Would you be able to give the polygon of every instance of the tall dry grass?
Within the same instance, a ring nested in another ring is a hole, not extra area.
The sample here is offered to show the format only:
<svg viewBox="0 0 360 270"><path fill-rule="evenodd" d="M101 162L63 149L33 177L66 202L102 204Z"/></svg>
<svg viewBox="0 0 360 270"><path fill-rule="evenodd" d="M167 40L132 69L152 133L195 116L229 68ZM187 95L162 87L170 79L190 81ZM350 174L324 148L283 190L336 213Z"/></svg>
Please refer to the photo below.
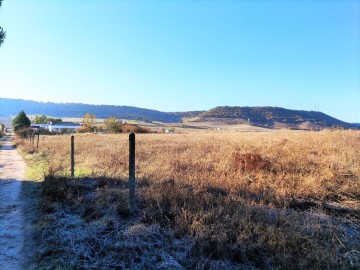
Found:
<svg viewBox="0 0 360 270"><path fill-rule="evenodd" d="M130 268L135 267L158 269L170 262L172 269L192 268L196 269L247 268L319 269L330 268L355 268L360 266L360 151L360 132L351 131L293 132L264 133L210 133L167 135L149 134L137 135L136 162L138 186L137 191L139 212L135 219L127 216L127 202L126 182L128 167L128 135L75 135L75 161L78 175L87 176L85 180L68 180L61 177L70 175L70 136L51 136L41 138L39 152L47 159L48 167L45 174L49 176L44 187L44 213L55 218L44 226L43 243L45 249L57 250L57 255L40 256L43 262L63 260L65 250L59 251L45 236L58 235L57 245L66 246L68 252L74 254L68 264L99 267L98 263L104 259L112 262L108 267ZM65 221L70 215L85 230L96 230L98 224L112 227L98 237L98 251L84 259L79 255L79 251L93 246L77 229L70 232ZM119 245L132 256L122 257L112 253L110 247ZM26 141L18 141L19 147L30 152L37 151ZM107 256L99 251L106 246ZM135 245L130 248L125 247L129 241ZM159 252L159 258L153 255L154 250ZM77 240L77 246L69 235ZM109 241L108 234L115 236ZM131 238L127 230L132 230ZM60 239L69 239L65 243ZM148 232L144 237L143 230Z"/></svg>
<svg viewBox="0 0 360 270"><path fill-rule="evenodd" d="M266 193L274 200L294 198L293 197L340 200L344 203L345 198L350 201L360 193L360 133L351 131L321 132L230 133L212 133L185 135L159 135L151 134L137 135L136 155L137 179L147 179L157 182L172 180L179 184L191 185L199 188L209 185L218 186L230 192L237 190L246 190L258 193ZM89 176L103 176L107 177L125 179L128 172L128 135L80 135L75 137L75 155L77 172ZM41 138L39 151L45 154L49 163L49 174L54 175L70 175L70 136L49 136ZM246 171L241 171L233 156L235 151L241 154L250 153L256 154L268 162L268 168L264 170Z"/></svg>

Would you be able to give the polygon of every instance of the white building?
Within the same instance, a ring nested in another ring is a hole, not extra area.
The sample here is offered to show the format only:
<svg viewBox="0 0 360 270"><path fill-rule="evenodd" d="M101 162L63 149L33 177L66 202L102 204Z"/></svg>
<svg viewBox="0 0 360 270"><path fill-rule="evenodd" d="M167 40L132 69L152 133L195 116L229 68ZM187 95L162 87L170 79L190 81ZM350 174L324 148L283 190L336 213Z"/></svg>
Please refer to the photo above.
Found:
<svg viewBox="0 0 360 270"><path fill-rule="evenodd" d="M78 128L82 126L80 125L75 123L69 122L64 122L60 123L54 124L51 123L47 125L50 132L55 132L59 130L65 129L69 129L73 131L74 131Z"/></svg>
<svg viewBox="0 0 360 270"><path fill-rule="evenodd" d="M33 124L32 127L35 128L42 128L47 129L51 132L55 132L59 130L69 129L75 132L76 129L82 127L79 124L71 122L63 122L55 124L53 124L50 122L47 124Z"/></svg>

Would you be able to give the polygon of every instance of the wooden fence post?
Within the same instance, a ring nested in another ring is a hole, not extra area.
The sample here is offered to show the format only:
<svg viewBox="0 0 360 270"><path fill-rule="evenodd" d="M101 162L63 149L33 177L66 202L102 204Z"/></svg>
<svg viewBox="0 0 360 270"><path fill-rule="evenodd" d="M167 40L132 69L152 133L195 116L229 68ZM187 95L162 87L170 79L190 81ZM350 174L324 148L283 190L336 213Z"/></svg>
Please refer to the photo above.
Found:
<svg viewBox="0 0 360 270"><path fill-rule="evenodd" d="M135 197L135 134L130 132L129 137L129 211L132 215L135 211L136 206Z"/></svg>
<svg viewBox="0 0 360 270"><path fill-rule="evenodd" d="M40 134L38 132L37 137L37 150L39 147L39 138Z"/></svg>
<svg viewBox="0 0 360 270"><path fill-rule="evenodd" d="M74 177L74 163L75 165L74 156L74 136L71 136L71 177Z"/></svg>
<svg viewBox="0 0 360 270"><path fill-rule="evenodd" d="M34 144L33 135L33 134L31 131L29 134L30 140L30 144Z"/></svg>

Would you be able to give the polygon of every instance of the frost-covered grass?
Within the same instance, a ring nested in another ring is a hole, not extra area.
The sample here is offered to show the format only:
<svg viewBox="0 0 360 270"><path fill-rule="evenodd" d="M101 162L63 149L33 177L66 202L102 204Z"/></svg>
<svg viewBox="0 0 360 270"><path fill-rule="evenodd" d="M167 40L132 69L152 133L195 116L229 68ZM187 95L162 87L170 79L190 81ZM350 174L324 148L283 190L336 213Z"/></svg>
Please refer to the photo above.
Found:
<svg viewBox="0 0 360 270"><path fill-rule="evenodd" d="M178 185L172 181L158 183L140 182L137 190L138 198L138 212L133 216L128 216L127 205L127 184L121 180L101 179L71 179L50 177L46 179L43 185L43 195L40 246L40 250L38 259L42 268L51 269L62 267L66 269L248 269L270 269L274 268L297 269L356 268L359 264L359 252L360 232L359 223L342 216L331 216L318 209L303 211L286 208L279 208L257 203L236 193L228 193L222 189L208 186L197 190L189 186Z"/></svg>
<svg viewBox="0 0 360 270"><path fill-rule="evenodd" d="M189 236L177 237L176 232L170 224L162 224L146 220L140 211L134 216L130 217L127 212L126 201L126 185L121 181L105 179L84 179L73 180L61 178L47 178L43 185L43 194L42 210L44 214L40 222L42 229L38 239L41 244L38 254L39 267L43 269L52 269L56 268L67 269L185 269L185 265L190 266L198 263L189 260L196 241ZM212 261L212 265L235 267L229 261ZM203 260L204 267L211 264L207 263Z"/></svg>

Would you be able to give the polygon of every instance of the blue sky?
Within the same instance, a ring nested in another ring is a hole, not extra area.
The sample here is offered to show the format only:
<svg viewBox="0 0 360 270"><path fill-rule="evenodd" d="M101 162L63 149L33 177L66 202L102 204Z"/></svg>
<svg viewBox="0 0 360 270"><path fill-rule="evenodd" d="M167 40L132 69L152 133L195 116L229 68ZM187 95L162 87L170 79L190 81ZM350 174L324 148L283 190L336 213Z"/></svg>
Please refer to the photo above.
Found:
<svg viewBox="0 0 360 270"><path fill-rule="evenodd" d="M293 109L318 110L345 121L360 122L360 1L204 1L176 1L36 0L4 0L0 12L0 25L7 31L7 38L0 50L0 97L19 98L43 101L127 105L169 111L203 110L222 105L237 106L277 106Z"/></svg>

